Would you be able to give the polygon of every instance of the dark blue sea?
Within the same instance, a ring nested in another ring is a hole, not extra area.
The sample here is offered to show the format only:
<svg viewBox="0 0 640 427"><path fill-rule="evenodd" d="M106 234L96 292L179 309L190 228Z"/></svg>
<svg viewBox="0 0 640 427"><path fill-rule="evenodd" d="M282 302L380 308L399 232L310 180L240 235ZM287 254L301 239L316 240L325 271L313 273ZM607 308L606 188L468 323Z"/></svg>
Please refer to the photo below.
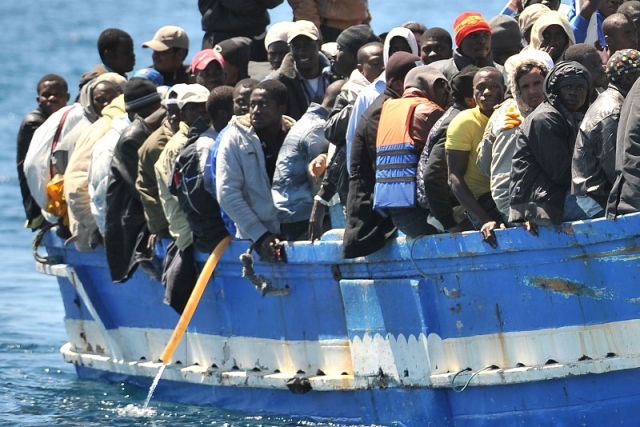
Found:
<svg viewBox="0 0 640 427"><path fill-rule="evenodd" d="M67 340L63 324L64 313L55 278L36 274L30 246L33 234L23 228L24 217L15 168L15 136L23 116L36 107L36 83L42 75L53 72L64 76L70 84L72 98L76 96L79 76L100 62L95 45L99 32L108 27L118 27L130 33L136 45L136 69L151 65L150 52L139 47L141 43L150 40L158 27L171 24L185 28L191 39L191 56L198 51L202 35L196 1L176 0L134 1L50 0L5 0L0 2L0 26L4 38L0 52L0 274L0 426L189 426L193 425L252 426L317 425L286 419L266 418L249 414L231 413L217 409L174 404L152 400L152 410L142 414L132 409L143 405L147 391L129 386L77 379L73 366L63 362L58 350ZM471 6L489 18L498 12L506 0L481 0L474 2L466 0L370 0L374 30L382 32L410 20L419 20L429 27L440 26L450 30L454 17ZM272 22L291 19L291 10L286 2L272 12Z"/></svg>

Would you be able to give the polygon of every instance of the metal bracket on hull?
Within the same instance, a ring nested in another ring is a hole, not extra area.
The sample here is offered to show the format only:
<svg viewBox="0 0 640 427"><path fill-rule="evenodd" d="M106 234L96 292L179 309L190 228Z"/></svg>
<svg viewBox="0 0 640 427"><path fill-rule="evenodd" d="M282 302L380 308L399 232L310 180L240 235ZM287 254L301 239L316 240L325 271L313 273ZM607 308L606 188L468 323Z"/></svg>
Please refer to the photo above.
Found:
<svg viewBox="0 0 640 427"><path fill-rule="evenodd" d="M277 288L271 285L271 281L255 274L253 267L253 259L250 250L249 251L241 255L240 259L243 265L242 276L247 278L263 296L269 295L280 296L285 296L290 294L290 290L288 285L283 288Z"/></svg>
<svg viewBox="0 0 640 427"><path fill-rule="evenodd" d="M36 269L39 273L58 277L68 279L77 292L93 319L100 332L108 346L108 350L112 357L118 360L124 360L123 352L120 347L115 341L105 326L87 293L82 282L79 278L74 268L66 264L57 264L53 265L36 262Z"/></svg>

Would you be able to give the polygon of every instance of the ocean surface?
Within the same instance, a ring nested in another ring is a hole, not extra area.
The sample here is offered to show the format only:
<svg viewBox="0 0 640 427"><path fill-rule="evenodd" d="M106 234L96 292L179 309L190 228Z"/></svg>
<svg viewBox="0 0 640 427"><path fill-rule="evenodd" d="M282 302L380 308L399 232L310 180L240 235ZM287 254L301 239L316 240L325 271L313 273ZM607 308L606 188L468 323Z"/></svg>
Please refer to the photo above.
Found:
<svg viewBox="0 0 640 427"><path fill-rule="evenodd" d="M76 379L74 367L62 361L58 348L67 341L63 323L64 313L55 278L36 274L31 251L32 232L23 228L24 218L15 168L15 136L23 116L36 107L36 83L42 75L53 72L64 76L69 83L72 98L76 96L79 76L100 62L95 46L98 35L104 28L117 27L131 33L136 47L136 69L151 65L151 52L140 47L141 43L150 39L160 26L172 24L185 28L191 39L191 53L188 60L199 50L202 35L196 1L178 0L135 1L113 0L102 2L85 0L5 0L0 3L0 26L3 30L4 43L0 53L0 226L0 426L189 426L193 425L252 426L317 425L286 419L263 418L254 414L238 414L215 409L174 404L152 400L152 411L139 411L148 391L126 385ZM410 20L419 20L429 27L439 26L451 31L452 21L471 4L487 18L497 14L505 0L484 0L473 2L466 0L369 0L375 32L382 32ZM291 10L286 2L272 12L272 22L291 19Z"/></svg>

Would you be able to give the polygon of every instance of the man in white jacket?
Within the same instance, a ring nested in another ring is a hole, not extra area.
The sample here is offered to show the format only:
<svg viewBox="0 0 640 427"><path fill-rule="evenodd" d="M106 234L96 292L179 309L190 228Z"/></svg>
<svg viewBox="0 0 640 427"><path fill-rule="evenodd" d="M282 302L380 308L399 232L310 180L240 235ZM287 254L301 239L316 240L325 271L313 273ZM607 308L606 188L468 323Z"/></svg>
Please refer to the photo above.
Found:
<svg viewBox="0 0 640 427"><path fill-rule="evenodd" d="M233 118L220 143L216 161L216 190L221 208L236 222L239 238L252 240L257 250L263 259L271 262L279 260L280 226L271 192L271 186L275 170L278 153L289 130L296 121L284 115L287 97L286 86L275 80L266 80L257 85L250 98L250 111L248 115Z"/></svg>

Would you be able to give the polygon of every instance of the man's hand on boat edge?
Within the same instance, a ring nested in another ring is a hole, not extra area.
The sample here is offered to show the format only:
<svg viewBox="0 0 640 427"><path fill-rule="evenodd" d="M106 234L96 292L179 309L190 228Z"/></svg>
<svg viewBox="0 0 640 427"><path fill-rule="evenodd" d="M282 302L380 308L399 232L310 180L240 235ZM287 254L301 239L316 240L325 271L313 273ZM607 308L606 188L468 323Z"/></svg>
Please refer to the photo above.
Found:
<svg viewBox="0 0 640 427"><path fill-rule="evenodd" d="M494 230L497 229L507 229L504 223L499 224L495 221L489 221L484 223L480 230L482 234L483 240L487 243L493 248L497 248L497 241Z"/></svg>

